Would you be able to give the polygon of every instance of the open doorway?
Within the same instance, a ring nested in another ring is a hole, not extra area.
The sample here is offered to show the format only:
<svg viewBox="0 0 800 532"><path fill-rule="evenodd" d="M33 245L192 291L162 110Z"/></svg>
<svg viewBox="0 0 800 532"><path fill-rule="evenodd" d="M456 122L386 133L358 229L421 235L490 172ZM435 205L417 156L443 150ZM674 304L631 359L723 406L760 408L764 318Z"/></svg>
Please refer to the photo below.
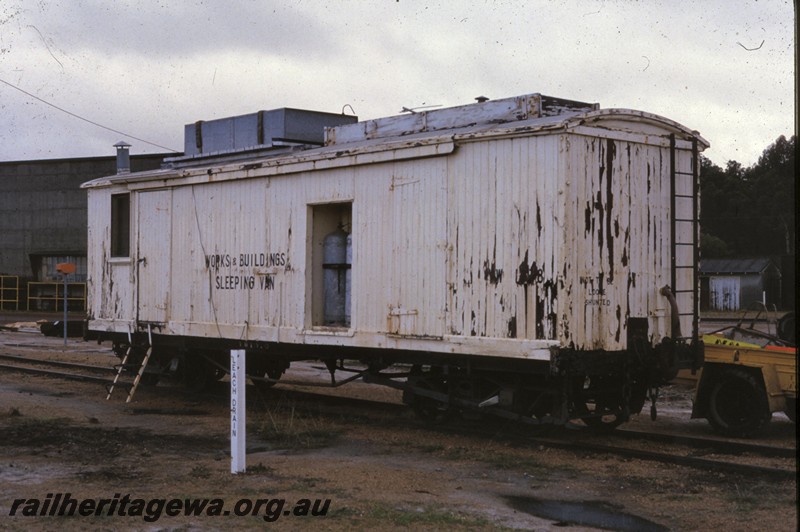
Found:
<svg viewBox="0 0 800 532"><path fill-rule="evenodd" d="M309 205L310 227L311 232L309 240L311 263L311 282L310 305L311 327L316 327L350 328L351 320L350 312L351 306L352 222L352 202Z"/></svg>

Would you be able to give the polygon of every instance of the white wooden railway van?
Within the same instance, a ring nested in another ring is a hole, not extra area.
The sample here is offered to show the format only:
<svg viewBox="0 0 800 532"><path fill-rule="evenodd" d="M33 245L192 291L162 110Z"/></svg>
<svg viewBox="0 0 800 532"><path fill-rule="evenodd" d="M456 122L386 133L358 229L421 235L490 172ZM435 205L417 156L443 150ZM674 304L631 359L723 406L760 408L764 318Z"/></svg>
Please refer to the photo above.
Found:
<svg viewBox="0 0 800 532"><path fill-rule="evenodd" d="M531 95L360 122L354 117L285 109L186 126L186 154L156 171L120 174L86 183L89 206L89 331L120 349L153 350L148 372L163 372L177 361L196 385L224 365L231 347L247 348L250 371L271 385L295 359L323 359L333 371L354 359L363 378L405 388L406 398L422 415L437 418L456 408L476 408L537 423L582 418L592 425L617 424L641 409L648 392L681 363L697 364L702 355L697 338L698 156L709 144L696 132L656 114ZM298 122L312 125L312 134L292 132Z"/></svg>

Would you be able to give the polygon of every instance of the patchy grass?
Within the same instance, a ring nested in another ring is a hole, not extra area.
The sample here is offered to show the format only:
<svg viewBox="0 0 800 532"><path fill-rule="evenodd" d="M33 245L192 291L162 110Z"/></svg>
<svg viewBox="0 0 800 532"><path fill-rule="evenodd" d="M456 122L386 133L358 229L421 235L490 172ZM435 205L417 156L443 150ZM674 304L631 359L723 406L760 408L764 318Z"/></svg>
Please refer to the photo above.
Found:
<svg viewBox="0 0 800 532"><path fill-rule="evenodd" d="M532 454L524 452L504 451L497 451L487 452L479 447L461 446L448 446L437 443L420 443L409 441L403 446L425 454L430 454L443 459L453 461L469 461L478 462L489 465L494 469L522 472L532 475L555 472L568 477L579 474L580 468L559 462L557 466L549 463L547 458L539 454Z"/></svg>
<svg viewBox="0 0 800 532"><path fill-rule="evenodd" d="M43 429L62 428L62 427L72 425L72 420L64 417L57 418L43 417L25 417L16 409L11 409L17 413L8 412L10 413L6 416L13 419L10 421L16 426L23 426L31 428L39 428Z"/></svg>
<svg viewBox="0 0 800 532"><path fill-rule="evenodd" d="M53 443L60 443L63 439L65 427L71 427L71 420L64 418L37 418L23 417L15 408L7 414L8 422L0 435L0 444L17 445L45 445Z"/></svg>
<svg viewBox="0 0 800 532"><path fill-rule="evenodd" d="M22 415L19 409L15 407L10 407L7 411L3 412L2 417L10 418L21 417Z"/></svg>
<svg viewBox="0 0 800 532"><path fill-rule="evenodd" d="M327 447L337 440L341 433L341 429L336 427L332 422L321 417L297 411L293 404L286 408L277 407L265 413L261 421L252 429L254 434L261 439L269 443L274 449L305 450Z"/></svg>
<svg viewBox="0 0 800 532"><path fill-rule="evenodd" d="M190 470L189 475L192 477L206 479L211 476L211 472L209 468L203 465L196 465Z"/></svg>
<svg viewBox="0 0 800 532"><path fill-rule="evenodd" d="M688 494L680 493L669 493L664 495L665 499L670 501L681 502L691 502L695 500L697 496Z"/></svg>
<svg viewBox="0 0 800 532"><path fill-rule="evenodd" d="M252 465L248 465L246 469L247 474L274 474L274 468L267 466L260 462L258 464Z"/></svg>
<svg viewBox="0 0 800 532"><path fill-rule="evenodd" d="M780 499L779 490L774 489L774 486L762 483L758 483L750 486L743 486L738 483L733 483L731 491L727 496L728 500L732 503L734 511L741 513L750 513L757 510L762 510L781 507L785 503L790 501Z"/></svg>
<svg viewBox="0 0 800 532"><path fill-rule="evenodd" d="M414 446L419 452L425 453L441 453L445 451L446 447L441 444L418 444Z"/></svg>
<svg viewBox="0 0 800 532"><path fill-rule="evenodd" d="M393 506L386 503L375 503L364 512L364 517L378 521L383 524L401 527L411 527L419 529L450 529L455 528L478 529L488 529L491 523L485 518L434 507L424 507L408 508Z"/></svg>
<svg viewBox="0 0 800 532"><path fill-rule="evenodd" d="M477 458L482 462L490 465L497 469L521 471L533 471L548 470L552 467L545 464L535 456L521 456L515 453L493 453Z"/></svg>

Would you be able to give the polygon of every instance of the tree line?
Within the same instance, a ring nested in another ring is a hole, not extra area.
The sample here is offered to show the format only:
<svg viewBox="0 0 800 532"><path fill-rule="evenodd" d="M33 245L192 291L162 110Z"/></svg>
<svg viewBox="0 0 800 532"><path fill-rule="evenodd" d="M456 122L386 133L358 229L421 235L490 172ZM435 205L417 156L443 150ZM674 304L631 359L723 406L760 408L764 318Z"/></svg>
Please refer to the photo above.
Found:
<svg viewBox="0 0 800 532"><path fill-rule="evenodd" d="M700 180L701 192L701 253L704 258L746 257L767 256L788 256L795 254L795 159L796 135L789 138L781 135L776 141L764 150L757 163L747 169L735 161L729 161L724 169L701 156Z"/></svg>

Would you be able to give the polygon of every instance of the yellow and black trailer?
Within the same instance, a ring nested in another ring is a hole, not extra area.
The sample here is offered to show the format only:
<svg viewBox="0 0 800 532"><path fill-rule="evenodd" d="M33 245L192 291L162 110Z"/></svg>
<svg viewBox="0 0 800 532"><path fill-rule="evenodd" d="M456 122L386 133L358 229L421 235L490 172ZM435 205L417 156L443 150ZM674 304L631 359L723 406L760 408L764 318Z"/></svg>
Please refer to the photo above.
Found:
<svg viewBox="0 0 800 532"><path fill-rule="evenodd" d="M796 423L797 387L797 347L774 345L761 345L728 339L720 335L703 336L705 364L700 372L696 390L692 418L706 418L717 433L728 436L747 437L755 435L766 426L774 412L783 412Z"/></svg>

